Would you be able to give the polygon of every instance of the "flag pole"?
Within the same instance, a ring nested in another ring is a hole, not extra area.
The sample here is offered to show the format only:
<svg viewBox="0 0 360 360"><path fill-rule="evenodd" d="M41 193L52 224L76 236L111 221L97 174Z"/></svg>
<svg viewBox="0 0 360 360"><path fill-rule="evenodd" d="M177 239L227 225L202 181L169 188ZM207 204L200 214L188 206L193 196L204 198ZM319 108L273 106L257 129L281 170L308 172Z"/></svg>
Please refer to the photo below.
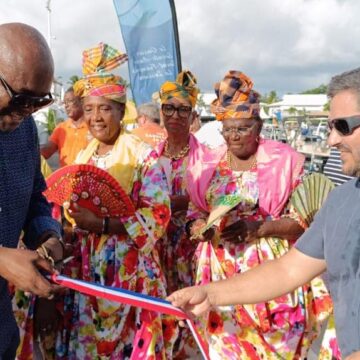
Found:
<svg viewBox="0 0 360 360"><path fill-rule="evenodd" d="M180 73L182 70L181 56L180 45L178 30L177 18L176 13L175 5L174 0L169 0L170 8L171 10L173 23L174 37L176 49L176 55L178 67L178 72Z"/></svg>

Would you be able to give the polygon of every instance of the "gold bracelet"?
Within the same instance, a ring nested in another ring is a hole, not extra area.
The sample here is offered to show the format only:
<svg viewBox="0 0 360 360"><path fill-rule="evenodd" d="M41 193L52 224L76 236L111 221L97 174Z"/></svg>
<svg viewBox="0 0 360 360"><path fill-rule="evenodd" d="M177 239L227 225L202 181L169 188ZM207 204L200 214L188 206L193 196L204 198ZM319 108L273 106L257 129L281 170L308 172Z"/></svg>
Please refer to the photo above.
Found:
<svg viewBox="0 0 360 360"><path fill-rule="evenodd" d="M50 262L53 267L55 266L55 262L52 256L50 256L47 248L42 244L36 251L40 257ZM43 251L41 253L40 249Z"/></svg>

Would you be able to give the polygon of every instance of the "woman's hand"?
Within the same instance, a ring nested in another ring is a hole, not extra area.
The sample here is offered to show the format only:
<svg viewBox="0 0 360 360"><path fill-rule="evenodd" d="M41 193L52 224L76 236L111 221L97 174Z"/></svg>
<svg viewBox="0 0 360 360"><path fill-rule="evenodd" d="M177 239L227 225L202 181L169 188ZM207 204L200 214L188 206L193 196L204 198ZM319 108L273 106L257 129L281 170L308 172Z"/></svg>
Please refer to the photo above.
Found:
<svg viewBox="0 0 360 360"><path fill-rule="evenodd" d="M261 237L259 233L259 229L263 222L261 221L254 221L240 220L226 227L221 231L220 236L221 240L226 241L230 241L235 243L246 242L251 242Z"/></svg>
<svg viewBox="0 0 360 360"><path fill-rule="evenodd" d="M201 235L197 236L197 235L202 227L206 226L206 222L207 223L205 219L197 219L191 224L190 228L190 232L191 238L192 238L198 241L209 241L213 238L215 233L215 229L212 227L207 230L203 233Z"/></svg>
<svg viewBox="0 0 360 360"><path fill-rule="evenodd" d="M41 339L46 335L57 330L60 318L60 314L56 308L56 299L50 300L41 298L37 298L35 303L34 316L34 336L35 340L40 334Z"/></svg>
<svg viewBox="0 0 360 360"><path fill-rule="evenodd" d="M72 202L71 208L68 210L70 215L75 221L77 226L82 229L85 230L96 233L101 233L102 231L102 219L97 217L94 213L87 209L78 205L79 204L73 203Z"/></svg>
<svg viewBox="0 0 360 360"><path fill-rule="evenodd" d="M54 237L50 237L49 239L45 241L42 245L44 245L47 250L49 250L50 254L53 259L55 263L63 259L65 255L64 251L65 249L58 238ZM37 250L41 251L41 247Z"/></svg>
<svg viewBox="0 0 360 360"><path fill-rule="evenodd" d="M171 210L173 214L179 211L186 211L188 208L189 200L189 196L187 195L172 195L170 196L171 204Z"/></svg>

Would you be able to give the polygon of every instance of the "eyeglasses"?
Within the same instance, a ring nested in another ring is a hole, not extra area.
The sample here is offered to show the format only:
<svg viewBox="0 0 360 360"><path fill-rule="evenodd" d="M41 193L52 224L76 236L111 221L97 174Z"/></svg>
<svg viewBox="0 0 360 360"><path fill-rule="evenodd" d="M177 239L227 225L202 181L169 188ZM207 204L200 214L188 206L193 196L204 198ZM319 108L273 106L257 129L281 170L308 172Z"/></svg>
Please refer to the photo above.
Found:
<svg viewBox="0 0 360 360"><path fill-rule="evenodd" d="M246 127L231 127L227 128L223 127L222 131L221 129L220 132L221 134L226 137L231 135L233 133L236 135L246 135L250 134L256 122L250 126Z"/></svg>
<svg viewBox="0 0 360 360"><path fill-rule="evenodd" d="M192 111L192 107L188 106L184 106L182 105L178 107L173 106L175 105L169 104L162 104L162 108L161 106L162 111L165 116L170 117L174 115L174 114L176 110L180 118L186 119L189 118L190 115Z"/></svg>
<svg viewBox="0 0 360 360"><path fill-rule="evenodd" d="M50 92L44 96L39 96L41 97L29 95L25 93L19 93L13 90L10 86L0 74L0 81L10 98L10 101L7 108L9 112L30 113L35 111L54 102L54 101Z"/></svg>
<svg viewBox="0 0 360 360"><path fill-rule="evenodd" d="M351 135L356 128L360 127L360 115L355 115L355 116L339 118L330 120L328 122L329 129L331 130L334 128L339 133L343 136L346 136Z"/></svg>
<svg viewBox="0 0 360 360"><path fill-rule="evenodd" d="M81 105L80 104L80 103L79 99L75 98L77 99L73 99L65 100L61 103L65 106L69 105L70 106L77 104Z"/></svg>

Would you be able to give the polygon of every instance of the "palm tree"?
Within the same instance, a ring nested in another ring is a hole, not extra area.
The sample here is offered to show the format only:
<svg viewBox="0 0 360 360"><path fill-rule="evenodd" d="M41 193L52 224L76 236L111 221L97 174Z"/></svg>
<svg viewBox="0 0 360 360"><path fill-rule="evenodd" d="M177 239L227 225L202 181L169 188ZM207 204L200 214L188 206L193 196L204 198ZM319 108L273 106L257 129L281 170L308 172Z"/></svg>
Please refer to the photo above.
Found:
<svg viewBox="0 0 360 360"><path fill-rule="evenodd" d="M56 123L56 111L53 109L49 108L47 114L47 128L49 135L51 135L57 124Z"/></svg>
<svg viewBox="0 0 360 360"><path fill-rule="evenodd" d="M290 115L296 115L298 112L297 108L292 106L293 107L289 107L287 110L287 113Z"/></svg>
<svg viewBox="0 0 360 360"><path fill-rule="evenodd" d="M280 101L280 99L277 94L275 90L271 90L268 94L263 95L260 100L261 102L267 104L271 104ZM263 107L266 114L268 115L269 109L265 104L264 107Z"/></svg>
<svg viewBox="0 0 360 360"><path fill-rule="evenodd" d="M73 75L68 79L70 80L66 83L72 84L70 85L74 85L79 79L80 81L80 77L77 75Z"/></svg>
<svg viewBox="0 0 360 360"><path fill-rule="evenodd" d="M197 105L200 111L200 115L205 108L206 110L206 104L204 100L204 94L200 94L197 100Z"/></svg>

